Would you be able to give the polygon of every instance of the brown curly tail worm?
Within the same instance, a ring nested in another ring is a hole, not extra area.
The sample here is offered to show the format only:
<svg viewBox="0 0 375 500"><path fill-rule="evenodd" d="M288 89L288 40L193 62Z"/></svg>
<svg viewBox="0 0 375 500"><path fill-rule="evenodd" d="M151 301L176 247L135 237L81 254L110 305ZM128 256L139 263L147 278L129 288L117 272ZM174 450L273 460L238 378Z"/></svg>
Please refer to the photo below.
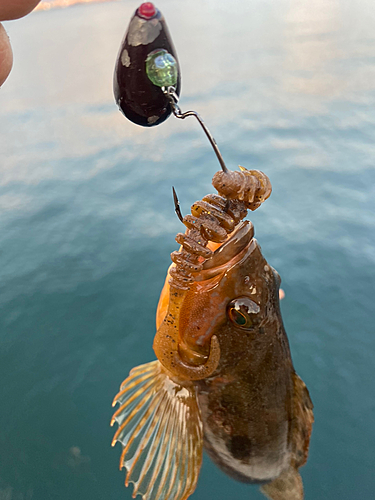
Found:
<svg viewBox="0 0 375 500"><path fill-rule="evenodd" d="M192 204L191 213L183 218L183 222L187 229L185 233L179 233L176 237L176 241L182 246L182 250L173 252L170 259L177 265L170 270L171 277L170 284L182 289L189 289L189 285L194 281L194 274L202 270L204 261L211 257L212 251L207 248L207 242L212 241L218 243L224 242L240 221L246 217L248 209L255 210L270 196L272 190L270 182L267 176L258 170L247 170L240 166L241 171L218 171L211 182L220 195L207 195L202 200Z"/></svg>

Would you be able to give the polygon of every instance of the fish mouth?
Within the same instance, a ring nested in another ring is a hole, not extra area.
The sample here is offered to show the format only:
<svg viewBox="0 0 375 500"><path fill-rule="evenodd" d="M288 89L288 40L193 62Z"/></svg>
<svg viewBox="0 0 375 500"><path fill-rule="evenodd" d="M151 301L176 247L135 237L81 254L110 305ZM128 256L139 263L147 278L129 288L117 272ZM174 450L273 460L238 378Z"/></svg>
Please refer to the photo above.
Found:
<svg viewBox="0 0 375 500"><path fill-rule="evenodd" d="M249 246L254 236L254 229L253 224L249 221L243 221L238 226L229 236L227 240L218 248L216 250L212 256L204 262L203 269L196 278L196 281L203 281L211 278L233 266L237 261L241 259L244 252Z"/></svg>

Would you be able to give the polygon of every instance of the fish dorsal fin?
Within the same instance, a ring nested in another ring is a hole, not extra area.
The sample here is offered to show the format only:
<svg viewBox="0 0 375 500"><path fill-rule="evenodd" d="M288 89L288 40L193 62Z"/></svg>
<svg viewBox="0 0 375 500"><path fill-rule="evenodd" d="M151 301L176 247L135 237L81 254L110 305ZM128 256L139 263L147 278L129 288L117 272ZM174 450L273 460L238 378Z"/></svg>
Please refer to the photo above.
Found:
<svg viewBox="0 0 375 500"><path fill-rule="evenodd" d="M194 387L177 384L169 378L158 360L135 368L123 383L112 405L119 403L119 407L113 416L111 423L117 422L119 426L115 434L112 445L119 441L124 448L120 460L120 469L125 467L127 471L125 485L134 484L133 499L138 494L145 500L183 500L193 493L195 489L201 465L203 444L202 433L202 424Z"/></svg>

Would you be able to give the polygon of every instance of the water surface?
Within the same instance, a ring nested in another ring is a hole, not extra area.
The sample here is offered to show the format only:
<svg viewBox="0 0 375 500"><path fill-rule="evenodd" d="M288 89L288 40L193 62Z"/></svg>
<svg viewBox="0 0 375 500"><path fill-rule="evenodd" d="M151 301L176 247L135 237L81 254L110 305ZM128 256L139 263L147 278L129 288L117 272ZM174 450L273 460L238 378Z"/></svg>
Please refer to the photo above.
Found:
<svg viewBox="0 0 375 500"><path fill-rule="evenodd" d="M169 253L178 247L173 237L182 228L172 209L171 185L176 186L184 214L193 202L212 190L210 179L219 166L196 122L172 119L149 131L127 122L117 110L112 97L112 74L118 47L129 19L138 3L122 1L34 13L26 18L6 25L14 47L15 67L0 93L0 383L0 500L74 500L131 499L131 491L123 488L124 473L118 472L119 449L109 447L113 432L109 425L112 398L132 366L154 359L152 348L156 304L169 262ZM374 352L375 204L375 5L371 0L346 1L327 0L177 1L159 0L158 7L164 12L178 52L183 74L181 108L198 110L210 127L230 168L241 165L266 171L275 187L271 198L251 217L266 259L281 273L286 296L281 306L296 368L310 389L316 416L309 462L302 471L307 499L372 499L375 483L373 471L375 440ZM206 457L194 500L261 499L256 488L236 483L224 475Z"/></svg>

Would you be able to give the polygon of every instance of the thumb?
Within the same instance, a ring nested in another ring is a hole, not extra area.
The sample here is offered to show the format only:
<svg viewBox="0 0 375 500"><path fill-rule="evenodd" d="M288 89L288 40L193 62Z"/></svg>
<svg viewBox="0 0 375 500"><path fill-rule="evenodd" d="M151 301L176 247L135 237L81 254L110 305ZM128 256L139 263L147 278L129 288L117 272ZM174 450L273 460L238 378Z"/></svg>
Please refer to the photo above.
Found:
<svg viewBox="0 0 375 500"><path fill-rule="evenodd" d="M13 56L9 38L4 28L0 22L0 88L8 76L11 70L13 61Z"/></svg>

